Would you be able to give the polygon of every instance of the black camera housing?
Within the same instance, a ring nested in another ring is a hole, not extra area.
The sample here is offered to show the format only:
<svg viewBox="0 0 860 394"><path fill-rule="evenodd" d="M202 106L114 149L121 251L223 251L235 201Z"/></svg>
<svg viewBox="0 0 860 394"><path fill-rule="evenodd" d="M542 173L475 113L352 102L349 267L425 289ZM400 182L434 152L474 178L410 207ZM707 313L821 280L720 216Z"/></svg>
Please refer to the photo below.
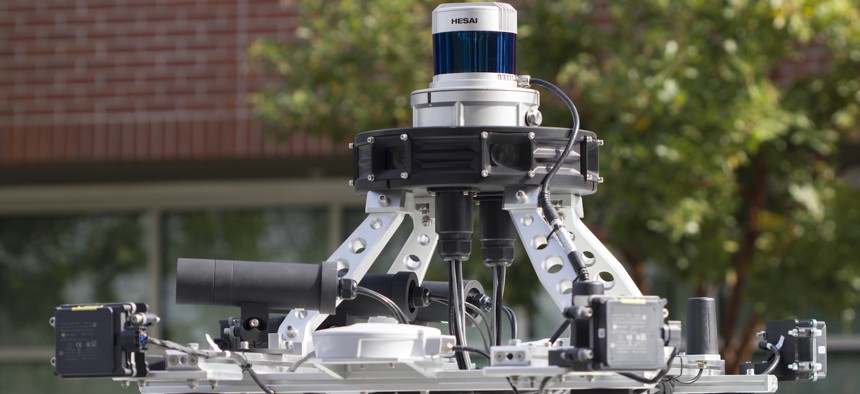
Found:
<svg viewBox="0 0 860 394"><path fill-rule="evenodd" d="M148 369L145 358L146 340L145 328L140 324L132 322L132 315L147 312L147 305L140 303L114 303L112 304L78 305L63 305L56 308L52 322L54 326L56 339L55 356L52 360L57 376L65 378L92 377L145 377Z"/></svg>

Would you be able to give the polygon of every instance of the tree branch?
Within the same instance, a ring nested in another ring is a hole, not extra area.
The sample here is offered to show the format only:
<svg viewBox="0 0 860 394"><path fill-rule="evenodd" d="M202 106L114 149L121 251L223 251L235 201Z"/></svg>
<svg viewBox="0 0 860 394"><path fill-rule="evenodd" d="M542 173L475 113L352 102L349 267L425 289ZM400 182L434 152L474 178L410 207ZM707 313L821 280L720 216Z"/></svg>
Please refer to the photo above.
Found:
<svg viewBox="0 0 860 394"><path fill-rule="evenodd" d="M767 171L764 161L764 154L760 151L752 158L753 175L747 191L741 193L744 201L744 205L747 209L747 228L743 236L735 264L735 271L736 281L722 318L723 353L729 365L729 354L736 355L737 351L729 351L735 340L735 328L741 307L741 301L747 280L747 275L755 255L755 244L761 232L760 215L764 207L766 200L765 182L767 177Z"/></svg>

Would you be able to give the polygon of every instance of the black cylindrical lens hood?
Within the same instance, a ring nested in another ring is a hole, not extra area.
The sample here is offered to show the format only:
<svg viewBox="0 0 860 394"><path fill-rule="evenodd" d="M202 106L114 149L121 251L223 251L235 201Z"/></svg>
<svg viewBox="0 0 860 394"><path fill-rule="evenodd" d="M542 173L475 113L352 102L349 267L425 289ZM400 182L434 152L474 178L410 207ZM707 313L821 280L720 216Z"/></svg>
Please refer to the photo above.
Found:
<svg viewBox="0 0 860 394"><path fill-rule="evenodd" d="M335 262L325 262L318 264L285 263L181 258L178 262L176 280L176 302L180 304L193 304L239 306L244 303L266 303L272 309L289 309L300 308L314 310L329 314L335 312L338 287L338 276Z"/></svg>

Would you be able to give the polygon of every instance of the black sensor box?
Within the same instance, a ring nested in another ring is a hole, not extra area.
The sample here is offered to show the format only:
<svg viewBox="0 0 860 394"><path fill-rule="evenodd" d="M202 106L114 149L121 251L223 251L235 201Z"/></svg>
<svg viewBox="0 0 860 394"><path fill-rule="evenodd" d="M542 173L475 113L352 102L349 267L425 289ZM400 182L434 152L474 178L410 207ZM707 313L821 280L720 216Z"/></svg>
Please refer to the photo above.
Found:
<svg viewBox="0 0 860 394"><path fill-rule="evenodd" d="M146 311L146 304L123 303L125 304L65 305L56 308L53 320L56 342L54 364L56 374L61 377L104 377L145 376L146 368L144 353L145 345L141 336L144 329L128 320L132 314Z"/></svg>

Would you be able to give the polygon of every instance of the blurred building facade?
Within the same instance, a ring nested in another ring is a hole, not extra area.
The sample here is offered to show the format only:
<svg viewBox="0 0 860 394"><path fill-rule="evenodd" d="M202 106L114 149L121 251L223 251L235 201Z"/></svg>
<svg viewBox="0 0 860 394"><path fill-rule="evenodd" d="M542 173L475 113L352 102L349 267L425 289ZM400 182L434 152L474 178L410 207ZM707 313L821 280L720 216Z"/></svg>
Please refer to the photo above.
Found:
<svg viewBox="0 0 860 394"><path fill-rule="evenodd" d="M142 300L154 306L166 323L154 332L181 341L193 341L234 311L222 308L189 308L174 305L173 280L176 257L221 258L280 261L320 261L363 219L363 201L346 183L352 171L347 147L322 137L294 134L282 140L255 121L247 96L268 81L247 60L247 47L258 38L291 39L298 15L275 0L0 0L0 330L11 334L0 337L0 392L117 392L120 388L111 381L62 381L52 378L48 360L53 353L53 330L46 324L54 306L63 303ZM775 71L777 80L827 70L827 56L811 46L805 59L787 62ZM604 3L597 1L597 24L612 26ZM860 350L856 341L845 341L842 350ZM832 385L833 389L849 393L855 388Z"/></svg>
<svg viewBox="0 0 860 394"><path fill-rule="evenodd" d="M121 388L109 381L51 379L52 332L46 322L54 306L63 303L140 300L150 303L169 322L156 332L186 341L196 340L234 310L214 308L185 308L174 306L173 274L177 256L279 261L320 262L362 218L363 201L347 184L351 168L348 148L324 138L298 134L282 140L255 121L247 95L267 82L247 60L248 45L261 38L290 39L297 21L294 11L275 0L90 0L12 0L0 2L0 301L0 328L10 334L0 341L0 392L115 392Z"/></svg>

